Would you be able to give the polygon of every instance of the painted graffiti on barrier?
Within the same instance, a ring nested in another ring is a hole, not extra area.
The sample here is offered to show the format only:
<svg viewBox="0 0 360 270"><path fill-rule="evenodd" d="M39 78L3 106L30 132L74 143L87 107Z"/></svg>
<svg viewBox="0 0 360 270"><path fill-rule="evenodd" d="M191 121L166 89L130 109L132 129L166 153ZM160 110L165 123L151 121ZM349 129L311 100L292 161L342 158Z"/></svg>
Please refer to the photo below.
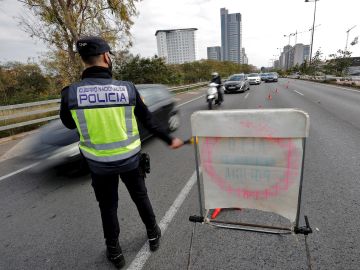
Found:
<svg viewBox="0 0 360 270"><path fill-rule="evenodd" d="M299 167L301 166L302 154L302 148L297 145L294 138L273 138L271 134L275 133L264 123L254 123L250 121L241 121L240 124L242 128L250 129L258 134L261 134L261 138L234 138L204 137L199 140L200 144L200 154L202 166L209 179L229 195L241 197L245 199L266 199L277 196L282 193L287 191L292 184L299 175Z"/></svg>

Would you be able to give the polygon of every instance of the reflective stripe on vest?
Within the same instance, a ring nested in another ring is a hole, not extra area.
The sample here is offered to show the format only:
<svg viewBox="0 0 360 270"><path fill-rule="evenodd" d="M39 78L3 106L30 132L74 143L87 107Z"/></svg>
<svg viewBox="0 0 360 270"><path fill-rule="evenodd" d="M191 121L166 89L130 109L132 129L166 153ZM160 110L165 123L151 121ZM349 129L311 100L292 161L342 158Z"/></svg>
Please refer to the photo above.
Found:
<svg viewBox="0 0 360 270"><path fill-rule="evenodd" d="M131 157L140 152L141 148L140 144L139 142L139 146L128 152L121 154L109 156L100 156L94 155L86 151L82 151L82 153L85 157L96 161L103 162L109 162L123 160ZM140 143L140 140L139 141Z"/></svg>

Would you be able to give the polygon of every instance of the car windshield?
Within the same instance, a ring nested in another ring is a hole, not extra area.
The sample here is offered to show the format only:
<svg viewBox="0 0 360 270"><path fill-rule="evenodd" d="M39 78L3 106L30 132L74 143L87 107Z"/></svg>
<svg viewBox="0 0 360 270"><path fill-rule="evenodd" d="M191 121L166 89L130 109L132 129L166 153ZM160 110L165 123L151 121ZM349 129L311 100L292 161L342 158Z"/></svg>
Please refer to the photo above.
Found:
<svg viewBox="0 0 360 270"><path fill-rule="evenodd" d="M257 77L260 75L256 73L251 73L253 74L249 74L248 77Z"/></svg>
<svg viewBox="0 0 360 270"><path fill-rule="evenodd" d="M229 81L239 81L244 80L244 75L233 75L235 76L231 76L229 79Z"/></svg>

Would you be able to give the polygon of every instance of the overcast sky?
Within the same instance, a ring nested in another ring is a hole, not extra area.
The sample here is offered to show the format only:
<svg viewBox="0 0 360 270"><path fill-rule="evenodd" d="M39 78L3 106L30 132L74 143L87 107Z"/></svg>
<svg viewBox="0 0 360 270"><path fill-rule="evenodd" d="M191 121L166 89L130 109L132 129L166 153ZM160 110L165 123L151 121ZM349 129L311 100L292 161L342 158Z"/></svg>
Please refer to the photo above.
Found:
<svg viewBox="0 0 360 270"><path fill-rule="evenodd" d="M242 13L242 27L243 39L242 44L245 48L249 59L249 63L259 67L269 65L272 58L279 54L278 48L288 44L289 39L283 36L298 31L297 43L310 44L311 34L309 30L312 26L314 7L314 2L306 3L302 0L191 0L143 0L138 6L139 16L134 19L135 23L132 30L134 45L130 52L146 57L154 56L157 52L155 32L160 29L187 28L198 28L196 35L197 59L206 58L206 46L221 46L220 27L220 8L224 7L228 9L229 13ZM345 48L346 38L346 31L353 26L358 25L349 34L349 44L356 36L360 36L360 0L321 0L317 2L316 25L320 25L315 30L313 52L320 47L325 56ZM20 61L25 62L28 58L35 59L46 51L46 47L42 42L30 38L20 30L16 16L22 14L26 16L26 12L16 0L2 0L0 4L0 61ZM360 44L347 47L353 52L352 56L360 56ZM289 41L292 46L295 42L295 36Z"/></svg>

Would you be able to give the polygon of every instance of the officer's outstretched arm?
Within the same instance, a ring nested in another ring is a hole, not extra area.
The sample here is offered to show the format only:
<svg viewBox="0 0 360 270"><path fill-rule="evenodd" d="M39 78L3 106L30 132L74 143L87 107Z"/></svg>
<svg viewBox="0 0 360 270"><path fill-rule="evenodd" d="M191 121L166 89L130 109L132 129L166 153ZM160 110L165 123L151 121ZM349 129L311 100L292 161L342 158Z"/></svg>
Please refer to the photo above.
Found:
<svg viewBox="0 0 360 270"><path fill-rule="evenodd" d="M185 144L184 143L181 139L177 138L175 138L172 140L172 144L169 146L173 149L175 149L180 147Z"/></svg>

